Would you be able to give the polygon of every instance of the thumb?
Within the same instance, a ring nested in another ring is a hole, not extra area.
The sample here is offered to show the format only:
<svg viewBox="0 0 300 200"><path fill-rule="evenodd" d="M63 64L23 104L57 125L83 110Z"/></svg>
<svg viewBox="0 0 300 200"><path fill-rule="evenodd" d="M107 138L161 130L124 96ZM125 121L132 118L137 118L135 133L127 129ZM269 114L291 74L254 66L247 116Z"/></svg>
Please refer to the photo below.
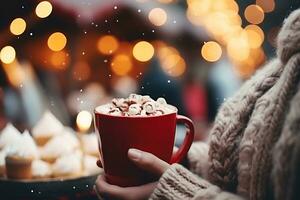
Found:
<svg viewBox="0 0 300 200"><path fill-rule="evenodd" d="M136 165L142 169L143 169L152 173L153 174L161 176L168 168L169 166L169 164L162 160L158 158L154 155L150 153L138 150L139 149L129 149L128 154L129 159L133 161Z"/></svg>

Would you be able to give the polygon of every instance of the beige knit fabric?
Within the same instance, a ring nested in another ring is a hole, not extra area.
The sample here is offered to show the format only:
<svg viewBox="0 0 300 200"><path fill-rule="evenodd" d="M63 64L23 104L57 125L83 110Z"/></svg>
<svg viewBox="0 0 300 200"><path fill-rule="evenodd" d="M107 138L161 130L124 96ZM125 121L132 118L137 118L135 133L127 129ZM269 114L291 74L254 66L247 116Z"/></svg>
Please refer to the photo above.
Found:
<svg viewBox="0 0 300 200"><path fill-rule="evenodd" d="M297 94L292 101L290 111L286 121L280 138L275 147L273 155L274 161L274 167L272 173L272 177L274 181L274 187L275 195L276 199L286 199L288 190L292 188L289 182L296 175L292 176L292 166L293 152L300 137L300 90L299 90ZM300 159L300 155L298 154L298 155Z"/></svg>
<svg viewBox="0 0 300 200"><path fill-rule="evenodd" d="M259 98L275 84L281 74L282 66L278 60L274 60L267 65L248 81L244 85L237 94L227 101L221 108L217 117L213 128L210 134L209 169L209 180L213 183L218 185L223 189L231 191L235 191L237 183L237 173L238 155L239 151L238 147L244 131L248 123L253 110L253 108L258 98Z"/></svg>
<svg viewBox="0 0 300 200"><path fill-rule="evenodd" d="M230 99L221 107L210 135L209 152L207 158L207 147L194 143L188 157L190 161L192 171L208 180L207 181L194 175L186 169L176 164L171 166L160 179L157 187L153 193L150 199L237 199L242 198L222 190L235 192L249 199L273 199L271 172L273 168L274 187L276 199L295 199L299 193L295 184L300 182L300 157L300 138L295 136L295 132L282 136L285 130L290 130L292 125L299 122L300 111L294 116L291 112L286 120L284 130L283 126L291 100L295 93L300 77L300 10L296 10L286 21L278 37L278 59L271 62L244 84L235 96ZM295 137L293 147L285 146L291 136ZM290 168L283 170L285 161L289 161ZM288 189L280 188L282 183L286 183ZM286 152L290 153L287 159L285 156ZM274 147L280 136L280 139L274 150ZM292 103L292 109L296 106ZM272 154L274 158L273 163Z"/></svg>

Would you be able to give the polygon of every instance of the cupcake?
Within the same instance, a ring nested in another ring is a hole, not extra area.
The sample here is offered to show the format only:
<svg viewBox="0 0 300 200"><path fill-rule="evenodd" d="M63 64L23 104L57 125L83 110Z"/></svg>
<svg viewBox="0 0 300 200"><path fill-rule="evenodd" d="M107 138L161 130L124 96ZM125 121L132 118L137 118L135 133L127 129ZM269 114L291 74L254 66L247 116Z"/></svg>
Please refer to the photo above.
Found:
<svg viewBox="0 0 300 200"><path fill-rule="evenodd" d="M80 148L80 142L75 132L72 128L68 127L65 127L63 131L63 134L61 136L71 147L75 149Z"/></svg>
<svg viewBox="0 0 300 200"><path fill-rule="evenodd" d="M52 176L52 172L51 165L46 162L45 162L41 160L34 160L32 164L32 177L35 179L41 179L50 178Z"/></svg>
<svg viewBox="0 0 300 200"><path fill-rule="evenodd" d="M82 155L79 153L71 153L73 154L68 154L61 157L56 160L52 167L54 177L77 177L82 175Z"/></svg>
<svg viewBox="0 0 300 200"><path fill-rule="evenodd" d="M5 170L6 172L5 167L5 158L6 154L5 151L1 150L3 151L0 151L0 177L4 177L6 173Z"/></svg>
<svg viewBox="0 0 300 200"><path fill-rule="evenodd" d="M83 151L86 154L92 155L94 156L98 156L99 154L98 145L98 141L97 137L95 133L90 133L92 134L85 134L80 137Z"/></svg>
<svg viewBox="0 0 300 200"><path fill-rule="evenodd" d="M69 132L65 132L64 134L58 135L54 137L42 147L40 153L41 159L50 163L54 163L56 159L66 154L70 154L71 153L75 150L79 148L80 144L78 139L77 138L73 133Z"/></svg>
<svg viewBox="0 0 300 200"><path fill-rule="evenodd" d="M4 148L12 143L16 140L21 136L20 132L11 124L10 123L6 125L6 126L2 131L0 135L0 151L1 149L3 150Z"/></svg>
<svg viewBox="0 0 300 200"><path fill-rule="evenodd" d="M38 154L37 147L33 139L30 135L28 131L25 131L21 136L20 138L16 140L11 144L9 145L5 159L6 173L7 177L13 179L28 179L32 178L31 166L33 161L34 160L38 158Z"/></svg>
<svg viewBox="0 0 300 200"><path fill-rule="evenodd" d="M52 137L58 135L62 133L64 127L60 121L49 111L46 111L42 117L34 127L33 126L32 133L33 137L37 143L39 145L43 145L47 143Z"/></svg>
<svg viewBox="0 0 300 200"><path fill-rule="evenodd" d="M97 157L89 155L84 155L83 159L84 175L93 175L98 174L103 171L102 169L98 167L96 163L98 159Z"/></svg>

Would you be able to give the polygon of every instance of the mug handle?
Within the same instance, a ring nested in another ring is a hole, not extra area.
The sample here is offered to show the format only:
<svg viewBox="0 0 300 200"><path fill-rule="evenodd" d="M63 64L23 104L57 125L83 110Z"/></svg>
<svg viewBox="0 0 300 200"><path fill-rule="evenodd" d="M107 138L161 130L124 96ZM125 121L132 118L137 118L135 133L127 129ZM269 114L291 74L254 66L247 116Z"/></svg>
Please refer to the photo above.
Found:
<svg viewBox="0 0 300 200"><path fill-rule="evenodd" d="M187 129L185 138L179 149L174 153L173 154L171 158L170 164L177 163L179 163L184 157L187 153L189 149L193 142L194 136L194 126L192 120L186 117L181 115L177 115L176 118L176 122L179 123L183 123L186 127Z"/></svg>

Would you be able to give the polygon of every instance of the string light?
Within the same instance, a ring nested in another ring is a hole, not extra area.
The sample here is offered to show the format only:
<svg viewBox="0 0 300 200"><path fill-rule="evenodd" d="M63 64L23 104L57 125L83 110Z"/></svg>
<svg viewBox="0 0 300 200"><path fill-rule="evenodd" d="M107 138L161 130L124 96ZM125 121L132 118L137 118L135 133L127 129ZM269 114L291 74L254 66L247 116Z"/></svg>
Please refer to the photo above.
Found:
<svg viewBox="0 0 300 200"><path fill-rule="evenodd" d="M264 12L262 8L260 6L256 5L250 5L246 7L244 14L247 21L253 24L261 24L259 23L263 22L264 18Z"/></svg>
<svg viewBox="0 0 300 200"><path fill-rule="evenodd" d="M115 56L114 57L111 63L111 68L112 70L116 75L123 76L127 74L131 71L132 67L132 63L131 59L128 55L124 54L119 54Z"/></svg>
<svg viewBox="0 0 300 200"><path fill-rule="evenodd" d="M272 12L275 8L275 1L273 0L256 0L256 4L260 6L262 8L265 13L267 13Z"/></svg>
<svg viewBox="0 0 300 200"><path fill-rule="evenodd" d="M26 27L26 23L24 19L20 18L17 18L13 20L10 25L10 32L15 35L20 35L25 31Z"/></svg>
<svg viewBox="0 0 300 200"><path fill-rule="evenodd" d="M133 48L133 52L132 52L135 59L137 59L139 61L144 62L148 61L153 57L154 53L154 47L149 42L143 41L139 41L141 42L136 43L134 47Z"/></svg>
<svg viewBox="0 0 300 200"><path fill-rule="evenodd" d="M36 7L35 11L36 15L40 18L45 18L49 16L51 14L52 10L52 4L48 1L43 1L39 3Z"/></svg>
<svg viewBox="0 0 300 200"><path fill-rule="evenodd" d="M6 46L2 48L0 52L0 58L3 63L8 64L12 63L15 59L16 55L15 49L11 46Z"/></svg>
<svg viewBox="0 0 300 200"><path fill-rule="evenodd" d="M220 59L220 58L222 54L222 49L220 45L216 42L212 41L209 41L204 44L201 49L201 54L204 59L210 62L214 62Z"/></svg>
<svg viewBox="0 0 300 200"><path fill-rule="evenodd" d="M167 20L167 13L161 8L153 8L149 13L148 17L151 23L156 26L161 26L165 24Z"/></svg>
<svg viewBox="0 0 300 200"><path fill-rule="evenodd" d="M84 111L79 112L76 119L76 123L78 128L81 132L85 132L90 128L92 121L92 116L90 112L83 110Z"/></svg>
<svg viewBox="0 0 300 200"><path fill-rule="evenodd" d="M53 51L59 51L61 50L66 46L67 40L66 36L62 33L60 32L56 32L52 34L51 34L49 38L48 39L47 43L49 48Z"/></svg>
<svg viewBox="0 0 300 200"><path fill-rule="evenodd" d="M169 75L175 77L181 76L185 71L186 69L186 64L184 60L180 55L176 54L169 54L162 62L162 67L165 72Z"/></svg>
<svg viewBox="0 0 300 200"><path fill-rule="evenodd" d="M106 35L100 38L99 39L97 43L97 48L101 54L109 55L113 53L117 50L119 46L119 42L118 41L114 36L110 35Z"/></svg>
<svg viewBox="0 0 300 200"><path fill-rule="evenodd" d="M246 34L247 32L249 46L252 48L256 48L260 47L263 41L263 38L261 38L260 34L253 30L249 29L247 31L246 29Z"/></svg>
<svg viewBox="0 0 300 200"><path fill-rule="evenodd" d="M68 56L67 51L66 53L63 49L62 51L52 52L52 54L50 58L50 61L54 68L58 70L64 70L68 67L70 60L70 58Z"/></svg>
<svg viewBox="0 0 300 200"><path fill-rule="evenodd" d="M227 50L229 57L235 61L241 61L245 60L249 57L250 51L248 41L248 37L246 33L247 32L242 32L241 34L235 37L230 39L227 46Z"/></svg>

